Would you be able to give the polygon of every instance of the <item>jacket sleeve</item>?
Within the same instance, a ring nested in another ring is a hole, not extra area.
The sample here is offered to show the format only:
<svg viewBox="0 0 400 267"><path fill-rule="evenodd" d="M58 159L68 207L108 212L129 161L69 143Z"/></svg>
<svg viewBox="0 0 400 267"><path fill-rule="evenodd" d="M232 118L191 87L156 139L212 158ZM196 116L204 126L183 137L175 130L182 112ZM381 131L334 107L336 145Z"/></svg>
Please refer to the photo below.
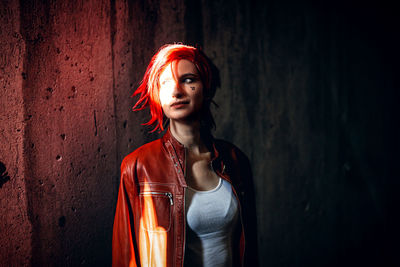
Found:
<svg viewBox="0 0 400 267"><path fill-rule="evenodd" d="M250 266L255 267L259 266L258 250L257 227L257 222L256 209L254 184L252 172L250 162L246 155L243 152L239 151L238 155L238 159L240 166L240 175L243 177L244 187L243 205L244 204L243 210L245 221L245 233L246 245L244 266Z"/></svg>
<svg viewBox="0 0 400 267"><path fill-rule="evenodd" d="M112 267L127 267L125 266L133 267L140 266L137 252L134 225L134 219L132 206L134 202L135 186L135 180L132 176L132 172L125 162L125 159L121 166L121 176L116 210L113 227L112 250Z"/></svg>

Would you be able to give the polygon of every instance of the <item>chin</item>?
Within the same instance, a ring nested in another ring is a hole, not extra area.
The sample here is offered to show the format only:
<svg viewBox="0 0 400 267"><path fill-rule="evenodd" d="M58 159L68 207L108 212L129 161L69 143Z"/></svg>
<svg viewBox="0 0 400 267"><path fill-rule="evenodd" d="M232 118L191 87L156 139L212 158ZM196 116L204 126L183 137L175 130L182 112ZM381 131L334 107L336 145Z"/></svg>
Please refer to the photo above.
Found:
<svg viewBox="0 0 400 267"><path fill-rule="evenodd" d="M190 114L175 114L170 116L166 116L172 121L183 122L193 122L200 121L198 114L193 114L188 113Z"/></svg>

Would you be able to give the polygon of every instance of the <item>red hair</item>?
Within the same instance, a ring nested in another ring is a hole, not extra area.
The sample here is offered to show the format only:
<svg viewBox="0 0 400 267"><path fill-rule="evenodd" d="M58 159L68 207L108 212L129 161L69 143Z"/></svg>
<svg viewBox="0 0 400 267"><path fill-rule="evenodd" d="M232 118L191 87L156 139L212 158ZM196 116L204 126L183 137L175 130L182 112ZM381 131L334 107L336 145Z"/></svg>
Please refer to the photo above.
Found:
<svg viewBox="0 0 400 267"><path fill-rule="evenodd" d="M159 94L160 85L159 80L161 74L168 64L176 60L186 59L192 62L196 67L199 73L200 78L203 84L203 91L205 98L204 106L206 115L211 116L211 125L215 125L209 110L211 99L214 94L211 84L211 70L209 60L201 50L201 49L186 45L180 44L168 44L161 47L159 51L153 56L148 66L140 85L133 94L133 96L140 95L139 99L136 103L133 108L134 111L142 110L148 106L150 109L151 119L143 125L155 125L155 128L151 132L158 130L164 131L163 122L163 113L160 101Z"/></svg>

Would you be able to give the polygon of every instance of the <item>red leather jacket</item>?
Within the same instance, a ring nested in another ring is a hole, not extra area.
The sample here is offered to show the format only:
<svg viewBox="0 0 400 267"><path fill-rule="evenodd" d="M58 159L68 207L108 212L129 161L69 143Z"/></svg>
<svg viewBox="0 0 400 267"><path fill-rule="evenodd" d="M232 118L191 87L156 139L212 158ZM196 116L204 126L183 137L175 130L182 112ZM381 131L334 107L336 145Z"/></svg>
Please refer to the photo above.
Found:
<svg viewBox="0 0 400 267"><path fill-rule="evenodd" d="M185 221L184 196L187 185L185 179L185 148L171 134L169 129L162 138L149 143L142 146L124 158L121 167L121 178L113 230L113 241L112 246L113 266L183 266L185 243ZM231 183L235 194L239 202L241 223L235 233L234 248L233 254L235 258L233 262L238 266L258 266L256 228L255 206L251 171L248 159L238 148L226 142L210 138L208 145L212 155L212 165L217 175Z"/></svg>

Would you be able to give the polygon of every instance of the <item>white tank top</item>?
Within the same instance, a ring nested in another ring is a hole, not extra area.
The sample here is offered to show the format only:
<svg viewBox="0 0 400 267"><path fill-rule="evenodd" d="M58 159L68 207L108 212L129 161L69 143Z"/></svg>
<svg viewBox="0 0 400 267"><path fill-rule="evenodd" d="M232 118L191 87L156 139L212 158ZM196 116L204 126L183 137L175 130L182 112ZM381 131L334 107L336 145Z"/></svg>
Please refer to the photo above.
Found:
<svg viewBox="0 0 400 267"><path fill-rule="evenodd" d="M228 267L232 266L232 249L233 231L238 221L239 212L237 200L233 193L232 188L230 183L220 178L218 186L212 190L206 191L198 191L188 187L185 194L186 228L186 241L184 261L184 265L190 267L220 266Z"/></svg>

